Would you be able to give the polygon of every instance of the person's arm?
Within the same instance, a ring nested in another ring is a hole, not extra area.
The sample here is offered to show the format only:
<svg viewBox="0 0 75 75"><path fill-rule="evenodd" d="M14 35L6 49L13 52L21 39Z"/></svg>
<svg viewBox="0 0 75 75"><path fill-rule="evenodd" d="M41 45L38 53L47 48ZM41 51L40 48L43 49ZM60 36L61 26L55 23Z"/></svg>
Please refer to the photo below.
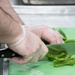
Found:
<svg viewBox="0 0 75 75"><path fill-rule="evenodd" d="M24 23L23 22L14 10L9 1L7 0L0 0L0 7L8 14L18 23L22 25L24 25Z"/></svg>
<svg viewBox="0 0 75 75"><path fill-rule="evenodd" d="M22 30L19 24L8 14L1 8L1 5L0 8L0 43L7 43L8 44L13 43L20 38L21 34L22 34Z"/></svg>
<svg viewBox="0 0 75 75"><path fill-rule="evenodd" d="M14 44L20 40L23 34L23 31L20 25L7 13L0 7L0 43L3 43L8 44L8 48L9 48L15 52L21 55L22 56L24 57L22 58L16 57L12 58L12 62L13 61L17 63L21 63L19 64L30 62L35 62L39 60L41 58L39 57L44 57L48 51L47 47L46 46L41 40L38 36L26 29L25 28L26 34L24 38L21 42L16 45L13 46L13 44Z"/></svg>

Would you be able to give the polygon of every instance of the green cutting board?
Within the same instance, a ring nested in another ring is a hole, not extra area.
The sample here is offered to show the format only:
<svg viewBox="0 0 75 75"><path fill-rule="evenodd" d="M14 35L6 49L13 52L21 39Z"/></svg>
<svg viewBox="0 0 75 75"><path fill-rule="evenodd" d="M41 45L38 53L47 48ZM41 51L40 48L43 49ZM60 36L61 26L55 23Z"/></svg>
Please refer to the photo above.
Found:
<svg viewBox="0 0 75 75"><path fill-rule="evenodd" d="M10 62L9 71L9 75L75 75L75 66L65 66L56 68L53 66L53 62L49 61L46 57L40 61L36 63L32 63L22 64L17 64L11 61ZM75 28L62 28L62 29L65 33L68 39L75 39ZM71 47L71 49L72 49L72 48Z"/></svg>

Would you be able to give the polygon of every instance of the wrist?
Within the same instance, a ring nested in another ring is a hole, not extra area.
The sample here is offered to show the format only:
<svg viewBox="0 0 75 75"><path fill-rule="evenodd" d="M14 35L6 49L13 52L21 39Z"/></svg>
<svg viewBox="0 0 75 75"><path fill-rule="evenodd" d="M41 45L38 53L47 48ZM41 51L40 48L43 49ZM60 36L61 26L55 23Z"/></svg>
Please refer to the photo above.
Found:
<svg viewBox="0 0 75 75"><path fill-rule="evenodd" d="M13 47L13 46L17 46L19 44L25 39L26 31L23 25L21 27L22 31L21 35L18 36L13 43L8 44L8 46Z"/></svg>

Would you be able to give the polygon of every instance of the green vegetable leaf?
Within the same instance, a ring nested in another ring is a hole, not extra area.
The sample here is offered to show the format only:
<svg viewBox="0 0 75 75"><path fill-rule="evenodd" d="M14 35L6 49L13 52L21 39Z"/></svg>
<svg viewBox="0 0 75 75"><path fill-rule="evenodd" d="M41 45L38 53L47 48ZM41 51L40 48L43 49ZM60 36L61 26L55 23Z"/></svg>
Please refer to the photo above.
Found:
<svg viewBox="0 0 75 75"><path fill-rule="evenodd" d="M63 41L67 40L67 38L65 34L62 30L63 29L59 28L58 31L62 36Z"/></svg>

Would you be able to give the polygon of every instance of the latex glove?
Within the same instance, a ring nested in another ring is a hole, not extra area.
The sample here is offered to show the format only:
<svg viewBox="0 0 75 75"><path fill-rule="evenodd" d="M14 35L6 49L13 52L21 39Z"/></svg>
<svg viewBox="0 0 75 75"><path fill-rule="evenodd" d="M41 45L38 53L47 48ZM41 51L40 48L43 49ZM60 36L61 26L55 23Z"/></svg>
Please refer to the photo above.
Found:
<svg viewBox="0 0 75 75"><path fill-rule="evenodd" d="M63 43L62 37L60 33L59 32L54 30L47 26L37 26L35 27L28 27L27 29L31 31L38 36L43 39L47 41L52 44L56 44Z"/></svg>
<svg viewBox="0 0 75 75"><path fill-rule="evenodd" d="M16 46L12 47L14 46L10 46L8 47L17 53L23 56L23 58L20 58L16 57L12 58L12 62L13 61L17 63L24 64L22 63L32 62L36 62L40 59L42 58L47 54L48 50L46 46L41 40L38 36L28 30L26 30L26 34L25 38L21 43Z"/></svg>

